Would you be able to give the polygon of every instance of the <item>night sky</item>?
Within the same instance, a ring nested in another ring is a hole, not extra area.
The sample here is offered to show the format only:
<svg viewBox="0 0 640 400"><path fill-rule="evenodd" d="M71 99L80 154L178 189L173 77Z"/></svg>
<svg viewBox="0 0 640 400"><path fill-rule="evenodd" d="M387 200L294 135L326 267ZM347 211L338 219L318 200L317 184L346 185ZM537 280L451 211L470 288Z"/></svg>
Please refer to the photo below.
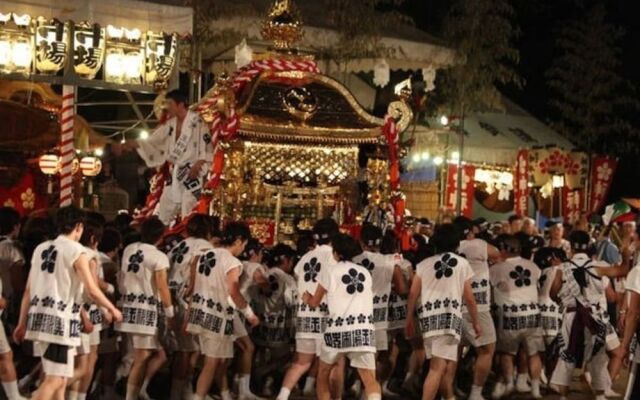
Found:
<svg viewBox="0 0 640 400"><path fill-rule="evenodd" d="M548 122L550 113L548 102L550 93L546 83L545 75L555 55L555 42L557 29L562 26L563 22L575 18L578 13L577 6L580 2L594 5L595 1L582 0L512 0L517 15L515 22L522 32L515 44L520 51L521 60L517 69L526 82L522 90L512 87L504 87L500 89L510 98L543 121ZM620 43L622 50L622 74L636 86L640 86L640 24L637 11L639 2L635 0L611 0L602 2L607 6L608 21L624 29L625 35ZM437 35L451 2L447 0L407 0L402 6L402 12L412 17L417 27ZM611 201L623 196L640 197L640 165L636 156L632 159L622 159L610 194Z"/></svg>

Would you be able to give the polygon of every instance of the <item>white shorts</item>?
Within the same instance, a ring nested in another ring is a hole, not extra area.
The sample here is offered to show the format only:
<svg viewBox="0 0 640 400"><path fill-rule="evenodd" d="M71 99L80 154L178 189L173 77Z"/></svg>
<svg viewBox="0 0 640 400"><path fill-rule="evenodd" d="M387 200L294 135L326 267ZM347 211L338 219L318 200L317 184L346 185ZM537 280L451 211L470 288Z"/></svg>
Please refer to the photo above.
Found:
<svg viewBox="0 0 640 400"><path fill-rule="evenodd" d="M7 339L4 327L0 322L0 354L4 354L8 353L12 351L11 347Z"/></svg>
<svg viewBox="0 0 640 400"><path fill-rule="evenodd" d="M158 339L157 335L149 335L128 333L132 341L133 349L144 350L156 350L161 347Z"/></svg>
<svg viewBox="0 0 640 400"><path fill-rule="evenodd" d="M233 345L234 340L232 336L224 337L219 335L215 337L209 337L199 336L200 353L207 357L218 359L232 359L234 351Z"/></svg>
<svg viewBox="0 0 640 400"><path fill-rule="evenodd" d="M595 391L604 391L609 386L611 381L607 367L608 361L608 357L606 351L602 350L595 355L588 363L585 367L585 370L589 371L591 375L591 389ZM551 384L562 386L571 386L575 365L567 362L560 358L558 361L551 378Z"/></svg>
<svg viewBox="0 0 640 400"><path fill-rule="evenodd" d="M296 352L304 354L309 354L320 355L323 341L322 338L314 339L310 339L307 338L303 339L296 339Z"/></svg>
<svg viewBox="0 0 640 400"><path fill-rule="evenodd" d="M460 342L455 336L449 335L443 335L439 336L435 336L423 338L424 346L427 360L435 357L447 360L454 361L458 361L458 350Z"/></svg>
<svg viewBox="0 0 640 400"><path fill-rule="evenodd" d="M619 347L621 343L617 333L616 333L615 329L611 323L612 322L607 322L606 339L605 338L606 346L606 351L610 352L614 350L618 347Z"/></svg>
<svg viewBox="0 0 640 400"><path fill-rule="evenodd" d="M351 367L359 369L376 370L376 354L372 352L341 352L323 345L321 350L320 359L323 362L330 365L336 364L341 357L347 357L350 361Z"/></svg>
<svg viewBox="0 0 640 400"><path fill-rule="evenodd" d="M481 331L481 336L477 337L473 326L470 314L466 313L463 314L462 337L462 343L469 344L475 348L485 346L496 342L497 339L495 325L492 317L490 311L478 312L478 318Z"/></svg>
<svg viewBox="0 0 640 400"><path fill-rule="evenodd" d="M620 346L621 344L619 337L618 337L617 333L614 332L606 335L606 351L610 352L614 350Z"/></svg>
<svg viewBox="0 0 640 400"><path fill-rule="evenodd" d="M532 356L540 352L545 352L545 343L542 336L542 332L540 328L533 328L531 329L509 330L498 330L498 337L499 339L496 346L496 352L514 355L517 354L521 346L523 344L528 356Z"/></svg>
<svg viewBox="0 0 640 400"><path fill-rule="evenodd" d="M99 346L101 341L101 330L94 330L93 332L89 334L90 341L90 345L93 346Z"/></svg>
<svg viewBox="0 0 640 400"><path fill-rule="evenodd" d="M47 376L52 376L70 378L74 376L74 358L76 354L76 347L68 346L64 346L41 342L33 342L34 350L34 356L41 358L43 372Z"/></svg>
<svg viewBox="0 0 640 400"><path fill-rule="evenodd" d="M248 333L244 320L237 311L234 314L233 324L234 334L235 338L239 338L241 337L248 336Z"/></svg>
<svg viewBox="0 0 640 400"><path fill-rule="evenodd" d="M90 339L90 334L86 333L81 333L80 335L81 343L76 349L76 355L85 355L89 354L91 350Z"/></svg>
<svg viewBox="0 0 640 400"><path fill-rule="evenodd" d="M375 330L375 341L376 349L378 352L383 351L388 351L389 347L388 331L385 329L381 329L379 330Z"/></svg>

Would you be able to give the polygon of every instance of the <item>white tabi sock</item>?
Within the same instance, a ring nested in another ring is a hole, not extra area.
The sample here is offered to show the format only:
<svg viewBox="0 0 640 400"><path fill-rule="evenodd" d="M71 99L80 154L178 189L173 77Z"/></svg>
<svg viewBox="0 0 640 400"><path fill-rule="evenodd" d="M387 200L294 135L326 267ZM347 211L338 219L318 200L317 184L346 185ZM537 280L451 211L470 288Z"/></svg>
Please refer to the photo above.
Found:
<svg viewBox="0 0 640 400"><path fill-rule="evenodd" d="M9 382L2 382L2 386L6 395L8 400L17 400L22 399L22 397L19 392L18 385L16 380Z"/></svg>
<svg viewBox="0 0 640 400"><path fill-rule="evenodd" d="M250 377L252 377L248 374L244 374L239 376L238 383L238 393L241 394L247 394L251 393L250 386Z"/></svg>
<svg viewBox="0 0 640 400"><path fill-rule="evenodd" d="M78 391L68 390L65 397L66 399L67 400L77 400L78 398Z"/></svg>
<svg viewBox="0 0 640 400"><path fill-rule="evenodd" d="M150 379L145 379L140 389L140 392L145 394L147 393L147 389L150 383Z"/></svg>
<svg viewBox="0 0 640 400"><path fill-rule="evenodd" d="M316 378L312 377L307 377L305 383L303 391L305 393L313 392L315 388Z"/></svg>
<svg viewBox="0 0 640 400"><path fill-rule="evenodd" d="M471 390L469 396L469 398L472 398L481 396L482 394L483 387L482 386L472 385Z"/></svg>
<svg viewBox="0 0 640 400"><path fill-rule="evenodd" d="M230 391L228 390L221 392L221 400L233 400L233 398Z"/></svg>
<svg viewBox="0 0 640 400"><path fill-rule="evenodd" d="M287 387L282 387L276 399L277 400L288 400L291 393L290 389L286 388Z"/></svg>
<svg viewBox="0 0 640 400"><path fill-rule="evenodd" d="M540 391L540 380L538 379L532 379L531 382L531 392L533 397L538 398L541 396Z"/></svg>

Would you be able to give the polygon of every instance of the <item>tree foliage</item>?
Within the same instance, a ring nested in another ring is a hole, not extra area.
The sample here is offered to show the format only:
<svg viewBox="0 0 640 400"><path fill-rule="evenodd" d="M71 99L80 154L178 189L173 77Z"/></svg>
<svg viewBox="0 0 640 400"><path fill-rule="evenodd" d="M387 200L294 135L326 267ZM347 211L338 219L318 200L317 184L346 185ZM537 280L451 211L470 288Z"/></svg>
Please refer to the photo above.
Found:
<svg viewBox="0 0 640 400"><path fill-rule="evenodd" d="M305 25L314 25L320 20L320 26L327 25L328 28L336 30L339 36L338 43L330 48L318 48L319 56L343 61L352 58L387 56L391 50L382 46L381 39L384 32L395 25L411 23L411 19L396 10L406 0L313 0L320 3L321 7L312 8L326 10L314 20L307 13ZM244 28L220 30L211 22L229 16L265 17L272 0L261 2L236 2L229 0L184 0L185 5L194 8L195 21L194 28L194 38L203 46L213 43L232 46L244 37ZM307 4L302 0L293 1L304 10Z"/></svg>
<svg viewBox="0 0 640 400"><path fill-rule="evenodd" d="M548 84L553 96L549 102L553 113L552 118L554 127L568 138L589 152L626 153L638 146L628 146L630 140L638 140L638 131L630 121L629 116L638 110L638 101L635 97L633 86L620 74L621 62L621 49L619 43L624 33L620 28L606 21L606 10L603 5L597 4L587 10L578 19L562 23L556 43L558 54L547 73Z"/></svg>
<svg viewBox="0 0 640 400"><path fill-rule="evenodd" d="M329 15L329 21L333 28L337 30L340 36L339 43L334 47L326 50L326 56L342 61L352 58L377 57L388 56L391 50L382 45L381 39L385 31L395 25L411 23L411 19L396 10L406 0L325 0Z"/></svg>
<svg viewBox="0 0 640 400"><path fill-rule="evenodd" d="M439 72L436 86L437 90L436 99L443 111L455 114L463 112L502 108L501 95L496 86L514 84L520 87L523 82L515 68L519 61L519 51L513 44L520 32L514 22L514 10L509 0L455 0L451 7L443 25L443 35L446 40L458 53L458 64L451 68Z"/></svg>

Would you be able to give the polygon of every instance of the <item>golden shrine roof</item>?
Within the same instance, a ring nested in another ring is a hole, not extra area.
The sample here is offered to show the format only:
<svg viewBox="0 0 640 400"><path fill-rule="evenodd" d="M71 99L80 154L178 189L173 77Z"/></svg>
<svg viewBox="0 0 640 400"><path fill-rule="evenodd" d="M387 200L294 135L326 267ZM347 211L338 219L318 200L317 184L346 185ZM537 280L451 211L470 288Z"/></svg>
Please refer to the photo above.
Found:
<svg viewBox="0 0 640 400"><path fill-rule="evenodd" d="M325 75L300 71L286 72L275 72L269 71L261 74L238 95L238 110L241 116L240 123L240 136L254 140L284 143L311 143L333 145L376 143L381 133L382 119L375 117L362 108L348 89L337 81Z"/></svg>

